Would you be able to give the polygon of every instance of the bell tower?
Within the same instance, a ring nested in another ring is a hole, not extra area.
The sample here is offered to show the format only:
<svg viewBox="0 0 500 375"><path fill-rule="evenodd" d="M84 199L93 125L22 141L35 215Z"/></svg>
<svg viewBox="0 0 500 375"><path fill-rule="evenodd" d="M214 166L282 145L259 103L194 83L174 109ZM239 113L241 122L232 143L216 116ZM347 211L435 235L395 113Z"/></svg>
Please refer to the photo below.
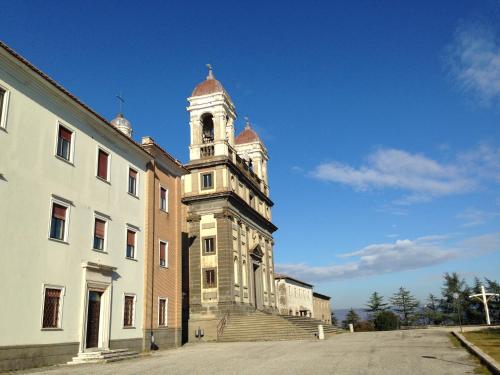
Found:
<svg viewBox="0 0 500 375"><path fill-rule="evenodd" d="M235 107L231 99L220 82L215 79L211 65L207 63L208 73L206 80L197 85L188 99L189 103L188 110L190 117L190 161L213 156L227 156L229 152L227 145L234 146L234 123L236 116Z"/></svg>

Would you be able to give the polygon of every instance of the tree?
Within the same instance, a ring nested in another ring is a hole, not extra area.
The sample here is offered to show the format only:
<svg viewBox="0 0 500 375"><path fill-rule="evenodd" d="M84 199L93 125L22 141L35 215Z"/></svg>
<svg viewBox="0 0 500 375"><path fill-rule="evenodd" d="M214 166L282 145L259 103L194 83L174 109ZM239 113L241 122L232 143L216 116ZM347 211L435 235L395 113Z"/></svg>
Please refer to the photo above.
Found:
<svg viewBox="0 0 500 375"><path fill-rule="evenodd" d="M365 310L368 314L368 316L370 320L374 320L379 313L388 309L388 304L383 302L384 298L384 297L380 295L376 292L377 291L373 292L368 301L366 305L367 308Z"/></svg>
<svg viewBox="0 0 500 375"><path fill-rule="evenodd" d="M332 310L331 315L331 325L336 326L338 324L338 320L334 312Z"/></svg>
<svg viewBox="0 0 500 375"><path fill-rule="evenodd" d="M443 297L441 301L440 308L443 314L444 320L449 323L457 324L459 323L458 312L458 304L460 306L462 322L467 323L468 321L470 301L469 299L470 290L465 281L457 273L453 272L454 273L446 273L443 275L444 281L442 289L442 295ZM454 293L458 293L458 300L454 300Z"/></svg>
<svg viewBox="0 0 500 375"><path fill-rule="evenodd" d="M380 331L395 330L398 328L399 320L398 316L392 312L390 311L382 311L377 314L377 315L374 321L374 325L376 330Z"/></svg>
<svg viewBox="0 0 500 375"><path fill-rule="evenodd" d="M499 297L495 298L492 298L489 303L490 318L492 323L496 323L500 322L500 298ZM496 281L485 278L485 288L487 292L492 293L500 294L500 284Z"/></svg>
<svg viewBox="0 0 500 375"><path fill-rule="evenodd" d="M342 321L342 325L344 329L348 329L350 324L356 325L360 320L360 318L358 314L351 308L348 312L344 321Z"/></svg>
<svg viewBox="0 0 500 375"><path fill-rule="evenodd" d="M400 316L404 325L408 326L415 320L416 312L419 305L419 301L415 297L411 295L410 291L409 291L402 287L401 286L397 293L394 294L392 298L390 298L392 304L395 312L397 312Z"/></svg>
<svg viewBox="0 0 500 375"><path fill-rule="evenodd" d="M442 323L442 314L439 309L440 302L438 298L431 293L428 298L425 307L424 313L428 323L429 324L437 325Z"/></svg>

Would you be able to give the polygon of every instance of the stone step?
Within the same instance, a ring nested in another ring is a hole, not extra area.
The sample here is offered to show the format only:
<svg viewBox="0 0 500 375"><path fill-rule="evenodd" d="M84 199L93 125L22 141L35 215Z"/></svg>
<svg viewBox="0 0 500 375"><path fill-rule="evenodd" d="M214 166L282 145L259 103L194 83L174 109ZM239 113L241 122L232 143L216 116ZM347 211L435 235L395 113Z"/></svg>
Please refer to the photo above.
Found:
<svg viewBox="0 0 500 375"><path fill-rule="evenodd" d="M119 349L115 350L111 350L90 352L79 353L79 355L71 359L73 360L67 363L67 364L71 365L87 363L103 363L119 361L132 358L135 358L139 356L139 353L125 349Z"/></svg>

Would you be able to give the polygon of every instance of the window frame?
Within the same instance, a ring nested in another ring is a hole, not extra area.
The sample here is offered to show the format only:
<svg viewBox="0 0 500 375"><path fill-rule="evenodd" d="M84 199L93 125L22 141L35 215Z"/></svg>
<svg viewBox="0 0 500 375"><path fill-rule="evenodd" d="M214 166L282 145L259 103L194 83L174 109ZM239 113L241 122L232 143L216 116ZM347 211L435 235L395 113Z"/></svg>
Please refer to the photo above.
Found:
<svg viewBox="0 0 500 375"><path fill-rule="evenodd" d="M40 320L40 331L52 331L63 330L62 326L63 314L64 299L66 287L65 286L53 284L44 283L42 286L42 294ZM59 307L58 312L57 323L57 327L43 327L44 316L45 308L45 295L47 289L56 289L60 290Z"/></svg>
<svg viewBox="0 0 500 375"><path fill-rule="evenodd" d="M169 195L169 189L161 185L160 184L159 193L159 207L160 211L162 211L168 213L169 207L168 201ZM165 207L163 207L162 202L162 190L165 190Z"/></svg>
<svg viewBox="0 0 500 375"><path fill-rule="evenodd" d="M5 86L6 85L0 84L0 88L5 91L1 107L0 120L0 129L7 131L7 122L8 110L10 99L10 92L12 91Z"/></svg>
<svg viewBox="0 0 500 375"><path fill-rule="evenodd" d="M158 319L157 324L159 328L167 328L168 326L168 297L158 297ZM165 306L164 317L164 323L166 324L161 325L160 322L160 301L163 301L161 300L165 301Z"/></svg>
<svg viewBox="0 0 500 375"><path fill-rule="evenodd" d="M104 182L111 184L111 152L105 148L100 145L98 145L96 151L95 175L97 179L98 179ZM98 173L99 171L99 151L101 151L107 154L107 174L106 178L101 177Z"/></svg>
<svg viewBox="0 0 500 375"><path fill-rule="evenodd" d="M209 236L204 236L201 238L202 244L203 255L216 255L217 253L217 246L216 235L211 235ZM206 250L207 248L205 244L206 244L206 240L210 240L211 239L213 240L213 244L212 245L213 247L212 251L209 252Z"/></svg>
<svg viewBox="0 0 500 375"><path fill-rule="evenodd" d="M210 171L212 172L201 172L200 175L200 190L211 190L215 188L215 177L214 171ZM204 187L204 176L207 176L205 175L210 175L211 177L211 186Z"/></svg>
<svg viewBox="0 0 500 375"><path fill-rule="evenodd" d="M122 312L122 328L125 329L135 329L136 327L136 311L137 295L133 293L123 293ZM125 325L125 307L126 297L133 297L132 310L132 318L131 325Z"/></svg>
<svg viewBox="0 0 500 375"><path fill-rule="evenodd" d="M217 276L217 271L216 267L206 267L208 268L203 268L203 288L208 289L218 288L217 287L218 283ZM207 272L209 272L212 271L214 272L214 283L212 284L208 284L206 276Z"/></svg>
<svg viewBox="0 0 500 375"><path fill-rule="evenodd" d="M128 167L127 173L127 192L132 196L138 198L139 196L139 173L138 169L130 165ZM135 184L135 193L130 192L129 187L130 189L130 172L131 170L135 172L136 173Z"/></svg>
<svg viewBox="0 0 500 375"><path fill-rule="evenodd" d="M109 229L109 218L102 215L96 212L94 212L93 219L93 229L92 242L91 246L92 250L103 253L107 253L108 227ZM99 220L104 221L104 232L103 245L103 249L98 249L94 247L95 241L95 224L96 220Z"/></svg>
<svg viewBox="0 0 500 375"><path fill-rule="evenodd" d="M56 242L69 244L69 228L70 222L71 204L60 199L54 198L56 197L51 197L49 207L48 235L48 239ZM51 236L52 228L53 208L54 204L62 206L66 208L66 213L63 234L63 239L54 238Z"/></svg>
<svg viewBox="0 0 500 375"><path fill-rule="evenodd" d="M168 241L164 240L159 240L159 246L158 250L159 258L159 266L162 268L168 268L168 251L169 245ZM163 266L161 263L161 245L162 243L165 244L165 263Z"/></svg>
<svg viewBox="0 0 500 375"><path fill-rule="evenodd" d="M76 131L74 128L59 120L57 122L55 138L56 138L54 152L54 156L58 159L69 164L74 165L75 143ZM67 159L62 156L58 155L59 135L59 130L61 126L71 132L71 139L69 147L69 159Z"/></svg>
<svg viewBox="0 0 500 375"><path fill-rule="evenodd" d="M125 254L125 258L131 260L137 260L137 235L138 231L137 229L130 226L126 226L126 243L125 250L126 250ZM127 256L128 246L128 232L130 231L134 233L134 246L133 257L129 257Z"/></svg>

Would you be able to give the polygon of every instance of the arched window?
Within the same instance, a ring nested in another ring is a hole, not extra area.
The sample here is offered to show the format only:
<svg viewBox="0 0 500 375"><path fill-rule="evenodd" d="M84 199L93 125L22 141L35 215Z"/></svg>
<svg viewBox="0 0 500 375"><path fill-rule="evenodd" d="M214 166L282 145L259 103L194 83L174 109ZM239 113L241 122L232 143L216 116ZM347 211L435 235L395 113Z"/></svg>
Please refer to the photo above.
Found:
<svg viewBox="0 0 500 375"><path fill-rule="evenodd" d="M202 115L201 119L202 127L202 142L205 143L210 143L214 141L214 128L213 115L209 113L205 113L207 114Z"/></svg>
<svg viewBox="0 0 500 375"><path fill-rule="evenodd" d="M243 286L247 287L247 269L246 262L247 261L243 260L242 265L242 270Z"/></svg>
<svg viewBox="0 0 500 375"><path fill-rule="evenodd" d="M234 282L235 284L239 284L239 280L238 259L236 256L234 259Z"/></svg>

